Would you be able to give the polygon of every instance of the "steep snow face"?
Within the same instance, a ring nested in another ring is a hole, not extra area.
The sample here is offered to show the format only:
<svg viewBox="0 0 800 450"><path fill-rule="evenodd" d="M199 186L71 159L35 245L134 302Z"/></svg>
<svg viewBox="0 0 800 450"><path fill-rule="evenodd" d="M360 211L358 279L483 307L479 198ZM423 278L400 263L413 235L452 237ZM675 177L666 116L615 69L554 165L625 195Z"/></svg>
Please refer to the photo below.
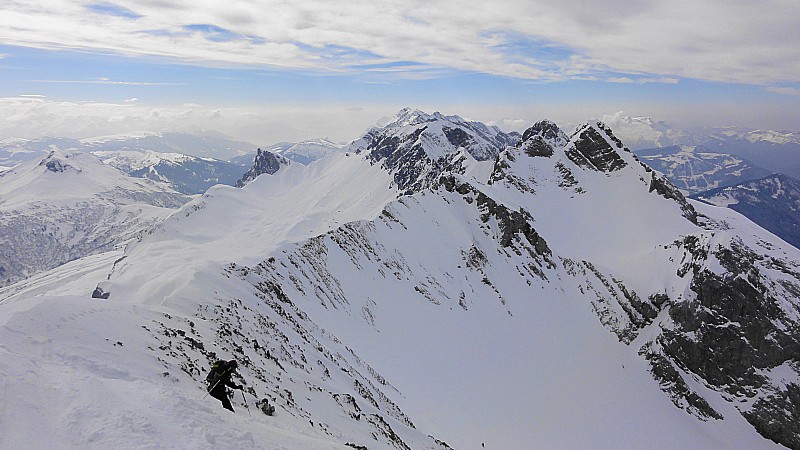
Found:
<svg viewBox="0 0 800 450"><path fill-rule="evenodd" d="M94 156L78 152L53 151L45 158L24 163L0 175L0 284L5 284L86 255L109 250L130 240L143 230L152 226L189 199L163 185L129 177L117 170L104 164Z"/></svg>
<svg viewBox="0 0 800 450"><path fill-rule="evenodd" d="M0 328L0 373L20 380L31 363L21 355L36 354L42 365L67 370L67 379L101 384L104 396L114 400L54 394L55 403L77 413L65 415L45 410L39 421L60 431L77 422L74 446L120 444L132 431L108 428L90 418L108 416L112 422L136 423L136 442L185 440L199 446L196 430L201 427L208 446L342 448L773 448L758 432L792 447L798 434L792 396L800 378L792 358L797 348L800 253L732 211L687 201L674 186L638 161L605 124L585 123L568 139L553 123L541 122L523 135L523 141L481 162L462 148L437 146L449 165L434 166L420 138L429 127L454 125L454 120L406 110L403 119L372 131L349 150L308 165L291 164L240 189L218 186L186 205L134 244L127 246L123 259L109 256L106 272L86 261L86 277L74 275L62 292L44 279L11 292L0 305L9 325ZM204 371L213 359L236 357L251 405L257 397L278 407L273 418L253 409L253 419L222 410L214 400L201 399ZM67 300L53 315L67 315L66 309L78 315L62 328L47 330L48 340L28 337L42 335L48 303ZM84 282L89 293L92 273L112 295L107 301L63 296ZM33 417L36 411L19 400L28 385L14 384L7 392L21 419ZM40 384L58 387L64 370L45 371ZM87 333L87 323L117 324ZM404 185L397 173L416 173L407 179L421 182ZM31 431L19 431L32 441L46 443ZM7 428L24 422L0 421Z"/></svg>

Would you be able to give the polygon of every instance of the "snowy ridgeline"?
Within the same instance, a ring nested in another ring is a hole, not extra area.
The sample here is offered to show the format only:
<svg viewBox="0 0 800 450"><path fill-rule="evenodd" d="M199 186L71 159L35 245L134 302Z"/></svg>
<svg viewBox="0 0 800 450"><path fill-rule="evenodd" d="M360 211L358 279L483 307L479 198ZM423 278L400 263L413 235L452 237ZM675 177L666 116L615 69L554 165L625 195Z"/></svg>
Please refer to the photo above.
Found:
<svg viewBox="0 0 800 450"><path fill-rule="evenodd" d="M767 448L798 445L797 410L792 399L798 384L798 295L800 291L800 252L731 210L688 201L666 179L642 165L602 123L585 124L569 137L550 122L540 122L519 137L455 117L404 110L384 128L375 128L344 150L307 166L291 164L255 179L241 189L220 186L193 200L125 249L75 261L0 291L0 447L101 448L457 448ZM215 358L237 358L245 391L234 396L235 416L204 395L203 378ZM111 296L106 300L88 298L98 282ZM266 401L277 409L268 417L255 406Z"/></svg>

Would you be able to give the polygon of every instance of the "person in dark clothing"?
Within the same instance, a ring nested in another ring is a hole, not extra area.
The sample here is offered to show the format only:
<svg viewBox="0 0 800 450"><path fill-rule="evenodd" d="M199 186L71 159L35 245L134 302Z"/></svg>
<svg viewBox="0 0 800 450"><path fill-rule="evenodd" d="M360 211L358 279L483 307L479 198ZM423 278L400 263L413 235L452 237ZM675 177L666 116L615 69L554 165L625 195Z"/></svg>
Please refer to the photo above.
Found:
<svg viewBox="0 0 800 450"><path fill-rule="evenodd" d="M234 359L230 361L218 361L212 366L212 370L207 379L209 385L208 388L210 395L220 401L225 409L235 412L230 401L227 388L237 389L242 390L243 386L232 381L231 377L235 371L238 365Z"/></svg>

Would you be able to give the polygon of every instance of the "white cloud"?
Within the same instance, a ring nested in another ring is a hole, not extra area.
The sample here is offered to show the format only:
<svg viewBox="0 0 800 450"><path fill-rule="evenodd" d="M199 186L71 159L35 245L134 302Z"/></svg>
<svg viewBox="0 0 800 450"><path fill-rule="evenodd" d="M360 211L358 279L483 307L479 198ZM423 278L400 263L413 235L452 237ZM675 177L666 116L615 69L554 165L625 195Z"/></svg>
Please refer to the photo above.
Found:
<svg viewBox="0 0 800 450"><path fill-rule="evenodd" d="M98 102L70 102L56 101L41 97L0 97L0 137L38 138L48 136L83 138L144 131L159 132L195 132L211 130L260 145L267 145L282 141L296 141L327 136L336 141L348 141L358 137L381 116L396 113L400 106L365 105L353 110L350 105L329 105L317 107L302 105L276 105L228 108L195 104L184 104L160 106L143 105L139 102L104 103Z"/></svg>
<svg viewBox="0 0 800 450"><path fill-rule="evenodd" d="M93 8L68 0L52 0L45 2L13 2L0 14L1 44L50 48L93 49L131 55L156 55L202 65L270 66L342 72L357 71L366 64L376 68L406 62L413 63L391 73L421 73L425 76L437 76L441 67L535 80L585 79L612 72L618 78L669 80L685 77L717 81L762 84L796 82L800 77L800 60L797 56L797 44L800 40L800 16L793 1L779 0L732 2L724 0L651 0L599 0L588 4L581 0L502 0L466 5L460 0L409 0L402 2L379 0L297 0L292 2L264 0L229 0L225 2L177 0L171 2L122 0Z"/></svg>
<svg viewBox="0 0 800 450"><path fill-rule="evenodd" d="M60 84L90 84L113 85L138 86L172 86L183 85L183 83L148 82L136 81L125 81L113 80L106 78L98 78L100 79L88 80L27 80L30 82L37 83Z"/></svg>
<svg viewBox="0 0 800 450"><path fill-rule="evenodd" d="M791 87L768 87L767 90L771 92L785 95L792 96L800 97L800 89Z"/></svg>

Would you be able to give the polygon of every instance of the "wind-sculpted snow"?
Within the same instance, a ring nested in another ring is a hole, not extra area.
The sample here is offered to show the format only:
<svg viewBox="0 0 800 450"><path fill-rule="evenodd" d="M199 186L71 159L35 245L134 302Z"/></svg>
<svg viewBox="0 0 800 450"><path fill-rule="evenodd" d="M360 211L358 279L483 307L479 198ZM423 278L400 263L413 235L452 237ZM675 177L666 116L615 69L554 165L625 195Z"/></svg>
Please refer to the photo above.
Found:
<svg viewBox="0 0 800 450"><path fill-rule="evenodd" d="M568 139L553 122L541 121L523 134L519 142L500 144L494 129L451 117L405 109L384 128L374 129L344 151L304 166L295 163L238 189L218 186L192 201L130 246L103 271L95 259L83 275L72 275L66 293L85 285L85 297L68 299L69 310L81 312L97 306L103 326L90 333L70 322L59 332L43 325L49 319L30 320L59 298L54 274L10 292L0 305L9 326L0 327L0 373L10 380L33 366L21 355L36 354L48 368L67 368L70 382L84 377L102 385L109 402L108 422L131 423L137 430L133 438L146 446L160 438L165 446L278 448L506 448L773 448L797 445L798 323L800 316L800 252L732 211L686 200L672 184L642 164L604 124L590 121ZM54 403L75 412L66 423L59 410L46 413L40 421L62 431L83 420L74 436L58 431L69 447L120 446L128 433L91 419L106 406L97 399L67 394L55 395ZM236 392L234 416L203 395L202 378L214 358L237 358L252 416L243 415L244 400ZM0 422L0 436L36 414L17 398L25 387L13 386L5 401L23 414ZM30 439L45 446L55 443L21 430L8 444ZM39 384L59 386L55 369L46 372ZM100 281L108 300L87 298ZM252 406L274 404L273 417ZM482 157L476 148L494 149Z"/></svg>

